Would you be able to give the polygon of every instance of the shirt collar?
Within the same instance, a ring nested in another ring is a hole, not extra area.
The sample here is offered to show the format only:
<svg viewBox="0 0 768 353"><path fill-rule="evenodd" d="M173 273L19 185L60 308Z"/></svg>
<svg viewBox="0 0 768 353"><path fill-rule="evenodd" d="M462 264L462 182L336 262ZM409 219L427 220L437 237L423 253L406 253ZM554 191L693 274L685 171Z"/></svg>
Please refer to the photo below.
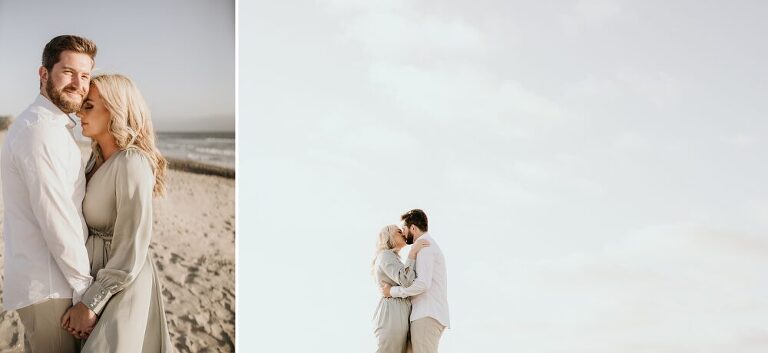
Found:
<svg viewBox="0 0 768 353"><path fill-rule="evenodd" d="M70 115L63 112L47 98L41 94L38 95L33 103L33 106L37 106L48 111L59 121L68 128L71 129L76 126L76 122Z"/></svg>

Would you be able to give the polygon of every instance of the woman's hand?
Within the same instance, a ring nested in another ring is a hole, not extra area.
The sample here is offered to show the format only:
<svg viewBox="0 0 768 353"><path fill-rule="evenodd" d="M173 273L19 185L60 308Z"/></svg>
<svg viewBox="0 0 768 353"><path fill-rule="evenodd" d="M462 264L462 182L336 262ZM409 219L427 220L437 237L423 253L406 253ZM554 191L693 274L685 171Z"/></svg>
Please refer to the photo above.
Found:
<svg viewBox="0 0 768 353"><path fill-rule="evenodd" d="M61 327L67 331L73 336L78 339L84 339L89 336L90 332L84 333L79 333L70 325L71 321L71 317L72 307L70 307L61 318Z"/></svg>
<svg viewBox="0 0 768 353"><path fill-rule="evenodd" d="M70 318L70 313L72 308L70 306L70 308L66 310L65 314L62 316L61 321L61 327L68 330L69 326Z"/></svg>
<svg viewBox="0 0 768 353"><path fill-rule="evenodd" d="M412 259L416 259L416 257L419 251L420 251L424 248L429 246L430 245L429 241L428 241L424 239L419 239L414 243L409 252L408 257Z"/></svg>
<svg viewBox="0 0 768 353"><path fill-rule="evenodd" d="M96 314L88 308L81 302L67 310L61 319L61 326L77 339L86 339L90 334L94 328L98 318Z"/></svg>

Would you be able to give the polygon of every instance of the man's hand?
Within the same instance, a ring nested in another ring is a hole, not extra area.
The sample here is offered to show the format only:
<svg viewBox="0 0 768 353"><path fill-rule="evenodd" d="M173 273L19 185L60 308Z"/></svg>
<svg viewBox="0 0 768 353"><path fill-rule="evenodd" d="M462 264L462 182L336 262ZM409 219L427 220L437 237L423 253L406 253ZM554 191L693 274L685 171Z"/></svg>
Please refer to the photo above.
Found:
<svg viewBox="0 0 768 353"><path fill-rule="evenodd" d="M95 326L98 319L96 313L91 310L81 302L67 310L67 311L62 318L61 323L63 328L67 329L73 336L80 339L87 338Z"/></svg>
<svg viewBox="0 0 768 353"><path fill-rule="evenodd" d="M380 289L380 291L383 297L391 297L391 293L390 292L391 286L388 284L384 282L382 282L382 286Z"/></svg>

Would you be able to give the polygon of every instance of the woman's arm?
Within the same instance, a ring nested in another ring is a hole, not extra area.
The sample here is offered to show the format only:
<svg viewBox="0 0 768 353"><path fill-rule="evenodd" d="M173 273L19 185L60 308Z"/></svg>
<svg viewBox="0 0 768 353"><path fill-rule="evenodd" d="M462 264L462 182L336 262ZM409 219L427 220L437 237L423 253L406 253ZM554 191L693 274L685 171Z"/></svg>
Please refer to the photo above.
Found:
<svg viewBox="0 0 768 353"><path fill-rule="evenodd" d="M389 251L385 251L378 255L377 265L390 279L401 286L406 287L410 286L416 278L415 267L415 259L408 258L405 265L401 262L396 254Z"/></svg>

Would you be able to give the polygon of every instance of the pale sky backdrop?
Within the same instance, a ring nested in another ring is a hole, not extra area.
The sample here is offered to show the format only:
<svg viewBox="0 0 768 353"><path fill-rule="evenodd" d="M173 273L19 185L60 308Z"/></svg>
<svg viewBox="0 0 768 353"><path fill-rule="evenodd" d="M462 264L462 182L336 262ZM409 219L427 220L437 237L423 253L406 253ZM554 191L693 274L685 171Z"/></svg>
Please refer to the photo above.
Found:
<svg viewBox="0 0 768 353"><path fill-rule="evenodd" d="M38 69L45 44L53 37L63 34L81 35L95 41L99 50L96 59L96 73L124 73L135 81L150 106L156 129L160 131L235 131L235 0L109 1L88 0L66 1L26 1L0 0L0 100L0 115L16 115L31 103L38 91Z"/></svg>
<svg viewBox="0 0 768 353"><path fill-rule="evenodd" d="M423 208L430 217L430 229L448 259L451 326L443 335L440 352L613 353L743 353L768 351L768 166L768 64L768 1L624 1L620 0L504 1L397 1L301 0L240 3L239 304L239 339L265 352L373 352L375 348L371 319L379 297L369 271L377 232L410 208Z"/></svg>

